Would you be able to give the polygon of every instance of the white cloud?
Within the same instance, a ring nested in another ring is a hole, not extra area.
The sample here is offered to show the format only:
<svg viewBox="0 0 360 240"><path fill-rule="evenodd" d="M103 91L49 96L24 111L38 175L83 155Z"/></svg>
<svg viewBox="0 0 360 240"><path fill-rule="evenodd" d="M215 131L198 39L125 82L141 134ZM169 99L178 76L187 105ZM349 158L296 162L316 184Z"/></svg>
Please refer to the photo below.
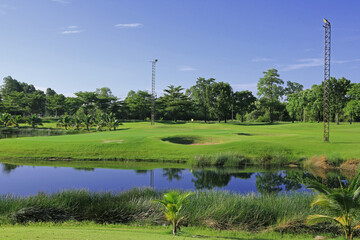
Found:
<svg viewBox="0 0 360 240"><path fill-rule="evenodd" d="M73 26L69 26L63 31L59 33L64 35L68 34L75 34L83 32L83 30L79 29L78 26L72 25Z"/></svg>
<svg viewBox="0 0 360 240"><path fill-rule="evenodd" d="M359 62L360 60L360 59L354 59L350 60L336 60L332 61L332 63L339 64L348 63L355 62Z"/></svg>
<svg viewBox="0 0 360 240"><path fill-rule="evenodd" d="M300 59L299 58L298 63L293 64L285 65L280 66L280 71L289 71L301 69L311 67L323 66L324 64L324 59L322 58L308 58L306 59ZM331 60L331 64L341 64L355 62L359 62L360 60L360 59L353 59L349 60Z"/></svg>
<svg viewBox="0 0 360 240"><path fill-rule="evenodd" d="M299 63L292 64L286 65L281 68L281 71L288 71L300 69L309 67L313 67L320 66L324 64L324 60L321 58L310 58L306 59L299 59L298 61Z"/></svg>
<svg viewBox="0 0 360 240"><path fill-rule="evenodd" d="M188 66L182 66L184 67L180 67L179 70L180 71L195 71L196 69L192 67Z"/></svg>
<svg viewBox="0 0 360 240"><path fill-rule="evenodd" d="M116 24L115 27L120 28L134 28L141 27L144 25L140 23L128 23L126 24Z"/></svg>
<svg viewBox="0 0 360 240"><path fill-rule="evenodd" d="M67 31L63 31L60 33L64 35L69 34L75 34L83 32L80 30L65 30Z"/></svg>
<svg viewBox="0 0 360 240"><path fill-rule="evenodd" d="M52 0L50 1L63 4L67 4L71 2L67 0L66 0Z"/></svg>
<svg viewBox="0 0 360 240"><path fill-rule="evenodd" d="M251 60L253 62L266 62L273 61L273 59L264 57L258 57Z"/></svg>

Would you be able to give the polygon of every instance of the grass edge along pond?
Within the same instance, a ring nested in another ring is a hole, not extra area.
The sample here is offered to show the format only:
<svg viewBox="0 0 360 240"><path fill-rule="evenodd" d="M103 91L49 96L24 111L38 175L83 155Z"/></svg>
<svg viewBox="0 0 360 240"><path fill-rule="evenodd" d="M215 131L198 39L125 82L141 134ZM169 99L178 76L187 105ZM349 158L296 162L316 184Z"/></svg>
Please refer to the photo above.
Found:
<svg viewBox="0 0 360 240"><path fill-rule="evenodd" d="M199 123L157 123L153 127L147 122L127 122L117 131L58 136L0 139L0 158L8 160L32 160L36 159L43 160L113 160L181 163L202 166L236 166L246 164L273 165L301 164L304 160L323 156L330 167L337 167L347 160L356 160L360 154L360 124L350 124L331 125L331 143L322 143L322 124L312 123L283 123L267 124L215 123L211 124Z"/></svg>
<svg viewBox="0 0 360 240"><path fill-rule="evenodd" d="M19 197L8 195L0 196L0 217L3 227L12 224L27 224L31 222L52 222L61 223L70 221L83 222L91 221L97 224L130 224L158 226L167 225L168 221L164 217L160 207L154 200L161 198L164 192L147 189L135 189L121 193L104 192L96 193L83 190L71 190L50 194L40 193L36 195L27 197ZM265 195L249 194L243 195L219 191L198 191L188 197L182 209L183 214L182 225L186 227L205 228L216 230L231 230L252 232L269 231L298 234L322 234L326 233L335 235L342 233L340 229L332 224L326 223L309 227L305 225L306 216L316 213L323 213L317 208L310 208L310 203L313 198L312 194L295 194Z"/></svg>

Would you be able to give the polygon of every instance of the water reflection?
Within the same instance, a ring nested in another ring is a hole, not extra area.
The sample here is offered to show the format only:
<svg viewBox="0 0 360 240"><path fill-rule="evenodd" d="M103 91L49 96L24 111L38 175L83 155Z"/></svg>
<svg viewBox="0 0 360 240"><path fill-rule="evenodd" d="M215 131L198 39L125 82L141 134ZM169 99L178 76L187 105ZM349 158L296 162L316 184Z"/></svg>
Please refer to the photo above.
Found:
<svg viewBox="0 0 360 240"><path fill-rule="evenodd" d="M256 186L259 193L265 194L278 193L284 191L295 191L301 188L302 187L301 182L301 181L292 180L287 177L287 171L281 171L279 172L268 172L257 174L256 175Z"/></svg>
<svg viewBox="0 0 360 240"><path fill-rule="evenodd" d="M0 188L0 194L5 194L10 193L18 195L26 195L35 194L40 191L47 192L54 192L65 189L88 189L92 191L113 191L117 192L127 190L136 187L153 187L160 190L167 189L202 190L209 190L214 189L231 191L241 193L257 192L263 194L274 194L282 192L295 191L310 191L305 188L311 179L321 182L330 187L339 187L338 176L343 180L347 180L346 176L341 175L337 172L329 172L321 176L299 169L274 170L264 169L191 169L168 168L149 170L121 169L81 168L58 167L22 166L2 163L2 171L0 174L0 180L2 184Z"/></svg>
<svg viewBox="0 0 360 240"><path fill-rule="evenodd" d="M45 136L54 136L67 134L72 133L70 134L74 134L77 132L71 132L63 130L43 129L37 129L25 128L21 129L12 128L8 129L0 129L0 139L11 138L26 137Z"/></svg>
<svg viewBox="0 0 360 240"><path fill-rule="evenodd" d="M215 187L220 188L226 186L227 186L231 179L232 175L230 174L223 173L216 171L203 171L199 170L201 171L194 171L193 173L193 177L192 182L193 182L196 189L207 189L209 190L215 188Z"/></svg>
<svg viewBox="0 0 360 240"><path fill-rule="evenodd" d="M94 168L73 168L74 170L83 171L93 171L96 169Z"/></svg>
<svg viewBox="0 0 360 240"><path fill-rule="evenodd" d="M3 163L2 166L2 168L3 172L8 174L12 171L16 169L18 167L20 167L20 165L16 165Z"/></svg>
<svg viewBox="0 0 360 240"><path fill-rule="evenodd" d="M172 182L174 180L180 181L182 177L182 174L181 174L184 169L170 168L164 168L163 171L163 177L165 177L168 181Z"/></svg>

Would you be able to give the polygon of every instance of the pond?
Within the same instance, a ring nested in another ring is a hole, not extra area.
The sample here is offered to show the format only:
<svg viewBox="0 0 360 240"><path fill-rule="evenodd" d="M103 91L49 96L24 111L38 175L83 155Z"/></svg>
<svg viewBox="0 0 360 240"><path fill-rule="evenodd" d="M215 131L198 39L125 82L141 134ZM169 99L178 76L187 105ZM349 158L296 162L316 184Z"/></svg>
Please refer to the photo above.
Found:
<svg viewBox="0 0 360 240"><path fill-rule="evenodd" d="M0 129L0 139L9 138L27 137L46 136L53 136L77 133L74 131L57 130L51 129L38 129L26 128L20 129L11 128L7 129Z"/></svg>
<svg viewBox="0 0 360 240"><path fill-rule="evenodd" d="M269 170L265 169L261 170L245 169L188 169L168 168L149 170L107 169L101 168L83 169L67 167L53 167L16 165L1 163L0 181L1 183L0 194L12 194L21 196L25 196L35 194L39 192L51 193L67 189L87 189L91 191L106 191L119 192L131 189L137 187L153 187L159 190L173 189L196 190L225 190L240 193L275 193L295 191L300 192L310 192L303 184L310 179L315 179L324 183L330 186L336 186L338 183L338 173L333 173L325 178L317 176L309 172L298 169ZM343 175L341 179L346 179Z"/></svg>

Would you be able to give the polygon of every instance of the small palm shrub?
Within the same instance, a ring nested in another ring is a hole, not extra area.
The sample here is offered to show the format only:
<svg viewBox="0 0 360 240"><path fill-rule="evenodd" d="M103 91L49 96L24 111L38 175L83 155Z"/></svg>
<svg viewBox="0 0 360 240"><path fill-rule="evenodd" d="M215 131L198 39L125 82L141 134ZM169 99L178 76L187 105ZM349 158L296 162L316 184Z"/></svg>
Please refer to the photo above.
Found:
<svg viewBox="0 0 360 240"><path fill-rule="evenodd" d="M319 194L315 197L311 204L312 207L317 206L327 211L329 215L320 215L320 214L308 216L307 220L307 224L311 225L322 222L334 222L339 225L340 225L344 232L346 239L351 240L353 239L353 234L355 230L360 228L360 223L358 219L359 215L360 206L359 202L360 192L360 186L359 181L360 173L351 181L348 187L344 187L339 177L340 188L331 189L324 185L318 182L312 182L309 188L316 190Z"/></svg>
<svg viewBox="0 0 360 240"><path fill-rule="evenodd" d="M179 224L180 222L183 218L182 212L181 211L183 207L183 203L186 198L193 194L194 193L180 193L176 191L172 191L164 194L162 199L160 200L153 200L162 204L162 210L165 215L166 219L172 223L173 227L173 234L176 235L177 233L177 229L179 228Z"/></svg>

